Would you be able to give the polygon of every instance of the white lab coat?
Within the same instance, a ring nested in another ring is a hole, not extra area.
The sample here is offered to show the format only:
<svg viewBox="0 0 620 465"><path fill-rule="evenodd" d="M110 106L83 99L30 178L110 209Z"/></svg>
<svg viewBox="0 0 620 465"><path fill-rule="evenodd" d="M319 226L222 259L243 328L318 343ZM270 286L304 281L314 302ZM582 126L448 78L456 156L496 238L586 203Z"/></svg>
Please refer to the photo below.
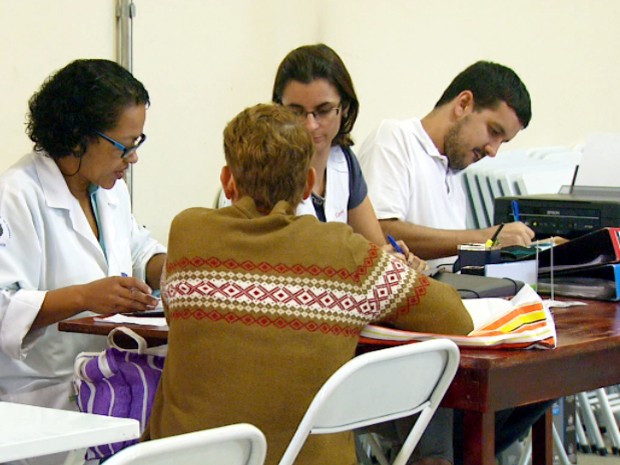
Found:
<svg viewBox="0 0 620 465"><path fill-rule="evenodd" d="M100 226L107 252L107 259L94 235L76 198L72 196L55 162L44 154L32 153L23 158L0 177L0 400L69 409L75 409L71 381L75 356L82 351L96 351L104 348L105 337L59 332L55 325L27 334L37 314L47 291L123 273L144 279L146 262L155 254L165 252L165 248L151 237L147 230L136 223L131 212L129 196L126 184L120 179L111 190L99 188L96 194L100 221Z"/></svg>
<svg viewBox="0 0 620 465"><path fill-rule="evenodd" d="M349 167L341 146L333 146L330 151L326 167L326 191L324 209L327 222L333 222L331 221L346 223L348 222L348 207L350 192ZM310 215L317 216L310 196L299 204L296 211L297 215Z"/></svg>

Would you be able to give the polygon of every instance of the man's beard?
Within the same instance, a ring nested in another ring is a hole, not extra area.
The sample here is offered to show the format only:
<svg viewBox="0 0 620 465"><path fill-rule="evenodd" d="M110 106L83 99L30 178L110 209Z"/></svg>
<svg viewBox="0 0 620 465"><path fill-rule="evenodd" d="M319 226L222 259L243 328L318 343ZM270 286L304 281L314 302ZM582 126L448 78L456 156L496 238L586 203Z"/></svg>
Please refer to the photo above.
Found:
<svg viewBox="0 0 620 465"><path fill-rule="evenodd" d="M461 171L474 162L477 161L485 156L483 149L477 148L472 150L480 157L472 162L469 155L470 150L464 147L460 140L462 129L464 125L470 116L468 115L457 121L448 131L444 139L444 150L449 162L449 168L454 171Z"/></svg>

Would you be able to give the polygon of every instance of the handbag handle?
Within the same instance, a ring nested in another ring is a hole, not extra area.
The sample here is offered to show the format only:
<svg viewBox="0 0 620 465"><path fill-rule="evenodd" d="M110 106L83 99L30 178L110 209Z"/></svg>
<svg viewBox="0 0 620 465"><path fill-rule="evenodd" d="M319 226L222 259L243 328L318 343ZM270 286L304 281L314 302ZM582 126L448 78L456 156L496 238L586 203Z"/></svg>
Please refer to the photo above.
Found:
<svg viewBox="0 0 620 465"><path fill-rule="evenodd" d="M108 333L107 339L108 346L124 351L133 352L140 354L144 354L148 348L147 341L141 336L131 329L123 326L115 327ZM122 347L116 342L115 337L119 332L132 339L133 339L137 347L136 349L129 349Z"/></svg>

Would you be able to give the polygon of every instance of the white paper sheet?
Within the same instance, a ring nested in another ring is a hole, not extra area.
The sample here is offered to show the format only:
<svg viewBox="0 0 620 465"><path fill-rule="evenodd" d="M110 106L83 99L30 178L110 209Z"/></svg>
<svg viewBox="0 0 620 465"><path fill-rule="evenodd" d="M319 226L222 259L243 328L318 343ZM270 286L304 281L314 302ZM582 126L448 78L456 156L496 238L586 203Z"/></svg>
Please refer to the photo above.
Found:
<svg viewBox="0 0 620 465"><path fill-rule="evenodd" d="M99 320L112 323L144 325L152 326L165 327L168 325L164 317L134 317L121 314L116 314L107 317L95 318Z"/></svg>

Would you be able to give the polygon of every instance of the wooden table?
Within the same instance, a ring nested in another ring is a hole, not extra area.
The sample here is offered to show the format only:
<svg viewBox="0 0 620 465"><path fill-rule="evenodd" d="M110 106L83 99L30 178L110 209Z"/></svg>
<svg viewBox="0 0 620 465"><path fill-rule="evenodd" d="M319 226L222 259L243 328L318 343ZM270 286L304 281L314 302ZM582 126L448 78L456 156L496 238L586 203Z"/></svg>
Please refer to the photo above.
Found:
<svg viewBox="0 0 620 465"><path fill-rule="evenodd" d="M108 322L96 317L88 317L62 321L58 323L58 329L61 331L107 336L112 329L119 326L125 326L130 328L143 337L153 346L167 343L168 331L167 327L136 324L121 324ZM119 334L119 338L122 338L122 334Z"/></svg>
<svg viewBox="0 0 620 465"><path fill-rule="evenodd" d="M552 350L517 350L461 349L461 359L459 369L454 380L443 401L444 406L464 410L465 445L464 449L465 465L495 465L494 438L495 412L503 409L560 397L620 383L620 303L589 301L587 307L553 308L558 337L558 347ZM551 465L553 461L552 417L550 411L533 427L533 465ZM107 334L115 325L87 318L58 323L61 330L82 332L94 334ZM152 342L165 343L168 329L147 326L131 327Z"/></svg>
<svg viewBox="0 0 620 465"><path fill-rule="evenodd" d="M93 446L138 438L140 434L139 422L133 419L113 417L6 402L0 402L0 463L68 451L84 454L80 450Z"/></svg>
<svg viewBox="0 0 620 465"><path fill-rule="evenodd" d="M480 464L489 465L494 463L494 432L495 412L507 408L560 397L620 383L620 304L590 301L588 307L555 308L553 312L558 336L558 346L554 350L538 351L476 350L462 349L459 370L443 402L447 406L464 410L465 449L464 454L466 465ZM533 427L533 465L553 464L552 418L551 410Z"/></svg>

